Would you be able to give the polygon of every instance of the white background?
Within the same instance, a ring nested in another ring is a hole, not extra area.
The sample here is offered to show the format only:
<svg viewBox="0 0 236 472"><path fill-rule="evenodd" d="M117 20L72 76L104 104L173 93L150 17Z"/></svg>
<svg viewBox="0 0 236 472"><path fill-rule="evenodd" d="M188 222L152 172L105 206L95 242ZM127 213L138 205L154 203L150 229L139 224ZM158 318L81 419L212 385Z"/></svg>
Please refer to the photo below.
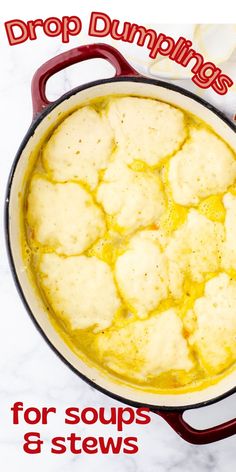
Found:
<svg viewBox="0 0 236 472"><path fill-rule="evenodd" d="M23 307L15 288L10 271L6 255L3 226L1 226L0 239L0 297L1 314L0 337L0 470L7 472L25 471L68 472L80 471L89 472L100 470L116 472L211 472L232 472L236 465L236 436L218 443L206 446L192 446L185 443L157 416L153 415L151 423L146 426L126 426L124 435L138 436L140 450L138 454L131 456L121 454L117 456L88 455L74 456L69 452L58 457L49 453L49 438L55 435L65 435L71 432L76 432L83 437L92 435L99 436L117 435L116 430L109 426L68 427L63 424L63 410L69 406L77 406L81 408L88 406L121 406L118 403L99 393L83 382L62 363L50 349L36 330ZM4 197L7 179L14 156L32 118L30 91L30 84L32 76L37 67L51 57L71 47L87 42L86 28L79 38L74 38L69 45L62 45L59 38L48 38L40 33L38 40L9 48L2 22L16 17L27 20L51 16L76 15L84 19L84 26L91 10L104 11L114 18L121 18L142 24L151 22L162 23L180 22L179 23L232 21L232 11L224 0L224 12L221 2L215 3L212 11L212 2L199 1L190 5L189 1L157 2L146 1L142 5L136 2L92 1L77 1L69 2L60 7L59 2L20 2L7 2L1 15L0 34L0 48L1 70L0 78L1 122L0 156L1 162L0 182L1 200L1 213L3 213ZM23 401L26 406L56 406L59 414L51 419L49 426L33 427L32 430L40 431L45 441L45 447L41 455L29 456L22 452L22 435L31 429L28 425L11 426L10 406L16 401ZM73 87L89 80L112 75L112 67L99 61L95 63L84 64L65 71L51 81L48 88L48 95L53 99ZM189 413L186 417L196 426L208 426L236 415L236 395L219 404ZM218 104L226 112L224 99Z"/></svg>

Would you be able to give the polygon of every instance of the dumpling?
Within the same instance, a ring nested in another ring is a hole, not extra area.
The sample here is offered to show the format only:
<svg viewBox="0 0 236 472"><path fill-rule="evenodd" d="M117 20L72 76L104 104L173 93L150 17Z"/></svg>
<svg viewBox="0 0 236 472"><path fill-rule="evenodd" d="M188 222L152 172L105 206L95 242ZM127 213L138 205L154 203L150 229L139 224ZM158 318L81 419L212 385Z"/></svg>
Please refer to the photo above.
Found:
<svg viewBox="0 0 236 472"><path fill-rule="evenodd" d="M160 217L165 209L165 204L164 195L161 188L161 184L159 176L151 173L135 172L120 161L114 161L107 169L97 191L97 199L102 205L106 213L112 217L115 225L123 229L131 231L154 223L158 223Z"/></svg>
<svg viewBox="0 0 236 472"><path fill-rule="evenodd" d="M170 160L168 177L172 192L175 202L184 205L198 204L200 199L208 196L212 194L224 192L230 184L232 184L236 176L236 161L232 152L228 146L211 131L201 127L197 128L193 127L190 131L190 136L180 151L175 154Z"/></svg>
<svg viewBox="0 0 236 472"><path fill-rule="evenodd" d="M74 183L52 183L45 178L35 175L32 179L28 196L27 220L30 227L33 238L38 242L43 245L53 249L59 254L63 254L67 255L78 254L84 251L100 237L105 233L105 223L102 211L94 202L91 196L80 184Z"/></svg>
<svg viewBox="0 0 236 472"><path fill-rule="evenodd" d="M150 166L155 166L166 157L178 150L178 149L186 137L187 132L185 124L184 112L166 103L151 99L146 98L126 97L111 99L108 109L107 115L115 134L115 138L119 153L125 161L130 163L134 160L140 160L145 162Z"/></svg>
<svg viewBox="0 0 236 472"><path fill-rule="evenodd" d="M178 317L174 309L170 309L145 320L137 321L126 326L118 330L112 330L99 334L97 341L101 359L113 370L121 374L125 374L130 377L143 378L147 380L147 376L156 376L164 372L168 372L174 370L184 370L189 371L194 365L193 361L191 357L187 342L183 335L183 327L181 319Z"/></svg>
<svg viewBox="0 0 236 472"><path fill-rule="evenodd" d="M107 328L112 324L113 318L120 306L120 301L109 265L95 257L75 256L65 258L52 253L42 255L39 265L39 277L45 294L53 309L61 318L69 322L72 329L82 329L90 327L94 327L94 331L98 331Z"/></svg>
<svg viewBox="0 0 236 472"><path fill-rule="evenodd" d="M134 312L138 317L142 318L146 317L149 311L154 310L161 301L167 297L168 293L168 276L165 258L157 241L151 240L145 231L142 236L142 232L131 239L127 250L121 255L117 259L115 266L115 275L119 289L130 311Z"/></svg>
<svg viewBox="0 0 236 472"><path fill-rule="evenodd" d="M196 282L203 282L205 274L216 271L220 268L221 261L222 245L224 238L224 228L221 223L211 221L192 208L188 214L186 222L173 234L166 248L165 253L168 261L170 285L170 290L173 296L178 298L182 296L183 283L185 276L189 277Z"/></svg>
<svg viewBox="0 0 236 472"><path fill-rule="evenodd" d="M212 374L216 374L227 368L232 363L236 360L236 281L231 279L226 273L221 273L206 283L204 296L196 300L193 307L193 313L196 319L196 331L190 339L195 348L203 366L204 366L208 373Z"/></svg>
<svg viewBox="0 0 236 472"><path fill-rule="evenodd" d="M86 183L92 189L96 187L98 180L99 170L104 169L108 163L114 146L114 139L112 130L105 116L97 112L91 107L86 106L74 112L59 125L53 133L45 147L43 154L43 162L46 168L54 180L58 181L62 181L74 180Z"/></svg>

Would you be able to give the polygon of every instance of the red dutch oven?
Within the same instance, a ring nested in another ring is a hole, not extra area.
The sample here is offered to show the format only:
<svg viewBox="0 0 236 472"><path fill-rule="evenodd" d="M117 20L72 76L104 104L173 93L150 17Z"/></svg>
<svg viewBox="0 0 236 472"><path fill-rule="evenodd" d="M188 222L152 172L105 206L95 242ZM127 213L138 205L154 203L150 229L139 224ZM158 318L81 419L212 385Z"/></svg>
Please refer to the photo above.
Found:
<svg viewBox="0 0 236 472"><path fill-rule="evenodd" d="M218 110L203 100L191 93L181 88L162 81L150 79L139 74L115 48L105 44L95 44L79 47L63 53L53 58L41 66L34 75L32 83L33 121L19 149L13 164L8 183L5 211L6 234L7 246L11 267L18 290L29 313L36 326L52 348L66 364L77 374L95 388L116 399L135 407L145 406L166 420L173 429L185 440L194 444L205 444L225 438L236 433L236 419L205 430L197 430L188 425L182 416L185 410L206 406L224 398L236 391L236 370L231 372L217 383L201 390L187 393L171 394L157 394L141 391L119 383L101 373L97 368L87 364L74 354L52 325L48 317L45 305L33 286L24 267L20 241L20 219L22 200L19 196L19 189L24 193L25 183L25 177L33 150L52 127L56 125L60 116L90 100L112 94L122 94L149 97L168 102L198 116L202 120L209 124L236 151L236 126ZM115 76L108 79L93 81L72 90L65 94L53 103L48 101L45 93L46 83L52 75L73 64L94 58L102 58L111 63L115 70Z"/></svg>

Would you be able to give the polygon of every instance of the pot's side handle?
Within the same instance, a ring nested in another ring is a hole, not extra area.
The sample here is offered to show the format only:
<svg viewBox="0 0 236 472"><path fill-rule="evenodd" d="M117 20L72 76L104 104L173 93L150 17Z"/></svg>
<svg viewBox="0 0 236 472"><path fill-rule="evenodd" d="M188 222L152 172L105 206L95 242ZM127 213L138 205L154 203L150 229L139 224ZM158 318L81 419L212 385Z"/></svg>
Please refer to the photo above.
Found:
<svg viewBox="0 0 236 472"><path fill-rule="evenodd" d="M224 439L233 435L236 434L236 418L216 426L207 429L201 430L196 429L192 427L184 420L183 415L184 411L161 411L153 409L152 411L162 417L174 430L177 433L186 441L192 444L202 445L207 444Z"/></svg>
<svg viewBox="0 0 236 472"><path fill-rule="evenodd" d="M33 76L31 89L32 93L33 111L33 116L39 113L52 102L47 101L46 92L46 83L51 76L69 66L89 59L100 58L107 60L115 69L115 77L128 76L141 76L126 60L118 50L107 44L99 43L77 47L62 53L49 60L40 67Z"/></svg>

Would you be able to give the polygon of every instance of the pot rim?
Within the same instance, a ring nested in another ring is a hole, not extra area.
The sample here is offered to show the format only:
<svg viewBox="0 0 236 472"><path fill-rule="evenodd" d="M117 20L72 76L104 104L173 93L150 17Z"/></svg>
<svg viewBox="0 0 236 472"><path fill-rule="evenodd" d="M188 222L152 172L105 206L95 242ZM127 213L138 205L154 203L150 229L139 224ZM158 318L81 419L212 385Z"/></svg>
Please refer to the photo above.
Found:
<svg viewBox="0 0 236 472"><path fill-rule="evenodd" d="M159 406L128 399L120 395L114 393L98 384L89 378L72 365L55 346L41 327L34 315L23 292L17 273L11 246L9 205L10 205L12 183L19 160L24 149L38 126L51 111L64 101L82 91L102 84L127 81L130 82L139 82L153 85L165 88L181 94L199 103L212 112L236 133L236 125L219 110L204 99L181 87L161 80L149 78L144 76L122 76L120 77L115 77L93 81L74 88L67 92L51 103L35 116L19 147L12 164L7 183L4 205L4 228L6 248L10 267L16 287L25 308L32 321L43 338L58 357L78 376L89 385L104 394L116 400L134 407L145 407L153 411L157 410L162 411L183 412L187 410L199 408L213 404L228 397L236 392L236 386L222 394L205 401L184 406Z"/></svg>

